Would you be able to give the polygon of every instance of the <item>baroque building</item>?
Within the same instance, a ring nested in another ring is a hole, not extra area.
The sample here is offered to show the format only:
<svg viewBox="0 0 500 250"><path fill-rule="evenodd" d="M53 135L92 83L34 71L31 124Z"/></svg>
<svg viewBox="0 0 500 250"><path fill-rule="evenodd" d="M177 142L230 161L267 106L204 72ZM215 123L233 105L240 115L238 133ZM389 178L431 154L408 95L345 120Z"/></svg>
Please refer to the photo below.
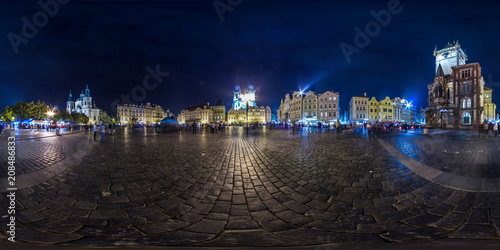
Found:
<svg viewBox="0 0 500 250"><path fill-rule="evenodd" d="M349 121L352 123L364 123L368 121L369 119L369 111L368 98L365 92L363 96L353 96L350 101L349 106Z"/></svg>
<svg viewBox="0 0 500 250"><path fill-rule="evenodd" d="M329 90L321 94L318 94L318 120L325 124L329 124L333 125L340 118L339 107L339 92L334 92Z"/></svg>
<svg viewBox="0 0 500 250"><path fill-rule="evenodd" d="M227 113L227 122L230 124L243 124L248 122L269 123L271 122L271 110L269 106L265 107L263 106L259 107L256 103L256 91L254 85L254 80L250 76L247 87L244 89L241 88L239 79L237 78L235 82L235 87L233 91L233 101L231 109Z"/></svg>
<svg viewBox="0 0 500 250"><path fill-rule="evenodd" d="M170 117L172 115L169 110L163 110L161 106L149 103L145 105L141 104L140 105L132 104L117 104L117 118L119 123L123 125L144 125L149 126L157 124L166 117Z"/></svg>
<svg viewBox="0 0 500 250"><path fill-rule="evenodd" d="M496 104L492 103L492 90L489 88L485 87L484 90L484 117L486 121L493 121L498 119L495 114L496 114Z"/></svg>
<svg viewBox="0 0 500 250"><path fill-rule="evenodd" d="M85 114L89 119L89 124L99 124L102 120L102 118L107 116L102 110L98 109L96 105L92 102L92 98L90 94L90 91L87 83L85 91L81 91L79 98L73 101L73 97L70 90L68 97L68 101L66 103L66 110L69 114L76 112L76 113Z"/></svg>
<svg viewBox="0 0 500 250"><path fill-rule="evenodd" d="M309 122L317 122L317 96L314 91L310 90L306 93L305 93L303 98L302 99L302 112L303 112L300 120L301 120Z"/></svg>
<svg viewBox="0 0 500 250"><path fill-rule="evenodd" d="M198 126L202 124L209 124L213 122L214 122L214 113L213 108L209 105L208 101L207 103L202 103L197 105L193 105L187 108L188 109L183 109L178 117L178 122L182 124L191 125L194 123L198 125Z"/></svg>

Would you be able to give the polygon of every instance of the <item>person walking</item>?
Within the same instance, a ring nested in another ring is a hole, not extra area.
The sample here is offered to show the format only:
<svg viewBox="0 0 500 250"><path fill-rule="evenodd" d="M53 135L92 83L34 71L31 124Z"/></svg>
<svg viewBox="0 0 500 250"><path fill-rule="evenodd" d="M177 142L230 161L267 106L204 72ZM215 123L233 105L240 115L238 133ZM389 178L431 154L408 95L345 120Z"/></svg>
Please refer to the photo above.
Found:
<svg viewBox="0 0 500 250"><path fill-rule="evenodd" d="M223 122L221 122L220 127L220 128L221 133L225 131L223 131L224 127Z"/></svg>
<svg viewBox="0 0 500 250"><path fill-rule="evenodd" d="M215 127L215 125L212 121L211 126L211 133L214 133Z"/></svg>
<svg viewBox="0 0 500 250"><path fill-rule="evenodd" d="M112 134L114 137L115 133L115 124L112 125L112 131L113 129Z"/></svg>
<svg viewBox="0 0 500 250"><path fill-rule="evenodd" d="M193 133L193 134L197 134L197 131L196 124L194 121L192 125Z"/></svg>
<svg viewBox="0 0 500 250"><path fill-rule="evenodd" d="M108 126L108 134L111 135L112 133L112 126L111 122Z"/></svg>
<svg viewBox="0 0 500 250"><path fill-rule="evenodd" d="M498 134L498 124L496 121L493 127L493 130L495 138L497 138Z"/></svg>
<svg viewBox="0 0 500 250"><path fill-rule="evenodd" d="M94 141L98 141L96 139L97 134L97 130L98 130L96 125L94 123L93 125L93 135Z"/></svg>
<svg viewBox="0 0 500 250"><path fill-rule="evenodd" d="M106 130L106 126L105 124L101 124L99 129L100 131L100 136L101 142L104 142L104 138Z"/></svg>

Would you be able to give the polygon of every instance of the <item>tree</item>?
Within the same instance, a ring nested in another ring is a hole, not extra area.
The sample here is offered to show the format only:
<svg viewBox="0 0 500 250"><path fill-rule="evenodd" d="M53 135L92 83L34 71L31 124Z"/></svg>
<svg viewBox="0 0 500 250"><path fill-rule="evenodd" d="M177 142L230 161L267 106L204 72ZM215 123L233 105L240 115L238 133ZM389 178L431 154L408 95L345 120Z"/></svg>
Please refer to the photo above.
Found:
<svg viewBox="0 0 500 250"><path fill-rule="evenodd" d="M1 115L0 119L7 123L11 123L14 119L12 119L14 116L14 114L11 107L9 106L8 106L4 108L1 114Z"/></svg>
<svg viewBox="0 0 500 250"><path fill-rule="evenodd" d="M89 122L89 118L84 114L81 114L79 113L74 112L71 114L73 122L79 124L87 124Z"/></svg>
<svg viewBox="0 0 500 250"><path fill-rule="evenodd" d="M47 113L49 110L53 110L53 108L50 108L45 102L41 102L39 99L35 105L35 118L40 120L44 120L48 117Z"/></svg>
<svg viewBox="0 0 500 250"><path fill-rule="evenodd" d="M16 103L16 104L12 106L12 110L16 119L14 120L21 120L36 118L36 114L37 114L36 110L36 106L33 102L29 103L28 103L21 101Z"/></svg>
<svg viewBox="0 0 500 250"><path fill-rule="evenodd" d="M58 110L54 116L54 119L58 121L73 122L73 118L71 114L65 110Z"/></svg>

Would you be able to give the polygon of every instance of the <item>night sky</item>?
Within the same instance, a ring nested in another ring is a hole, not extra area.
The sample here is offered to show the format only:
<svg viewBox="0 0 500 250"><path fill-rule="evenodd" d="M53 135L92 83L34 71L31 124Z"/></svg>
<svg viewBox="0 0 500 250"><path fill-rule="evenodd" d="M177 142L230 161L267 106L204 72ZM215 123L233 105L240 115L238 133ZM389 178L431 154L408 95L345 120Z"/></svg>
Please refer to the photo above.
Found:
<svg viewBox="0 0 500 250"><path fill-rule="evenodd" d="M98 107L110 112L114 100L120 100L122 94L131 96L132 90L141 88L147 65L154 69L159 65L160 71L169 73L157 87L147 91L145 100L136 102L151 102L178 113L189 106L205 102L213 104L221 98L230 109L235 78L239 76L243 84L253 75L257 92L257 104L271 107L274 113L285 94L306 87L320 93L329 90L340 92L341 108L345 108L353 95L375 96L379 100L387 96L411 99L417 107L426 106L427 85L434 79L435 58L432 53L436 45L440 48L457 39L470 57L468 62L479 62L487 86L494 89L492 100L500 105L500 95L496 89L500 87L499 16L500 3L473 1L400 1L402 12L391 16L391 20L358 54L353 53L349 64L338 46L343 42L354 45L355 26L364 30L366 24L374 20L369 11L387 10L387 1L270 0L266 1L244 0L231 11L225 12L221 22L212 0L152 1L71 1L60 8L27 44L20 44L16 54L8 38L10 32L22 35L22 16L32 20L34 14L43 9L34 1L19 1L7 0L0 3L0 28L4 36L0 40L0 109L17 101L45 101L64 109L69 90L77 97L87 83Z"/></svg>

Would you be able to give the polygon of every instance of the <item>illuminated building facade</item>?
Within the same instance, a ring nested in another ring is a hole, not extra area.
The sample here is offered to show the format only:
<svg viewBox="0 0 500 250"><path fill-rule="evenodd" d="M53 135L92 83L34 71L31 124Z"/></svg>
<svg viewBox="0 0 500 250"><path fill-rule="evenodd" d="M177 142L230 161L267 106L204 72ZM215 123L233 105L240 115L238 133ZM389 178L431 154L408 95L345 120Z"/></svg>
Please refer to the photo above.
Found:
<svg viewBox="0 0 500 250"><path fill-rule="evenodd" d="M455 102L457 105L456 118L455 123L460 128L471 128L476 127L483 122L484 102L484 83L479 63L470 63L463 65L453 67L453 71L455 95Z"/></svg>
<svg viewBox="0 0 500 250"><path fill-rule="evenodd" d="M162 109L162 107L158 105L152 104L148 102L146 105L128 104L117 104L117 118L119 123L123 125L130 125L130 124L151 126L152 125L157 124L166 117L168 117L171 115L169 110L166 111Z"/></svg>
<svg viewBox="0 0 500 250"><path fill-rule="evenodd" d="M371 122L375 122L379 121L379 115L378 111L379 107L379 102L375 99L377 98L373 97L369 100L369 121Z"/></svg>
<svg viewBox="0 0 500 250"><path fill-rule="evenodd" d="M383 100L379 101L378 110L378 121L383 122L391 122L395 121L395 117L394 112L395 114L394 104L388 96L386 96Z"/></svg>
<svg viewBox="0 0 500 250"><path fill-rule="evenodd" d="M209 124L213 122L214 122L214 112L212 107L210 106L208 102L206 103L199 104L197 105L193 105L186 109L183 109L178 117L178 122L182 124L191 125L194 123L198 125L205 124Z"/></svg>
<svg viewBox="0 0 500 250"><path fill-rule="evenodd" d="M317 96L314 91L309 90L308 92L304 94L304 96L302 100L302 116L301 120L305 122L313 122L313 123L317 122Z"/></svg>
<svg viewBox="0 0 500 250"><path fill-rule="evenodd" d="M484 87L484 117L483 121L485 120L489 122L497 119L495 116L496 112L496 104L492 103L492 91L490 88Z"/></svg>
<svg viewBox="0 0 500 250"><path fill-rule="evenodd" d="M325 124L334 123L338 120L340 116L339 109L339 92L327 91L321 94L318 94L317 98L318 102L318 120Z"/></svg>
<svg viewBox="0 0 500 250"><path fill-rule="evenodd" d="M250 107L255 107L256 105L255 100L255 96L256 92L254 88L254 82L252 78L250 78L248 86L246 89L241 89L240 86L240 82L237 77L237 79L235 83L235 88L233 91L233 101L232 108L233 110L246 109L247 102L249 106Z"/></svg>
<svg viewBox="0 0 500 250"><path fill-rule="evenodd" d="M409 101L405 99L401 99L400 97L396 97L396 98L392 100L392 106L394 110L393 112L394 116L394 120L395 122L404 123L410 123L414 122L415 118L415 113L416 113L412 105Z"/></svg>
<svg viewBox="0 0 500 250"><path fill-rule="evenodd" d="M212 107L213 109L213 114L214 116L213 120L216 122L226 122L226 108L222 100L220 98L216 103L216 105Z"/></svg>
<svg viewBox="0 0 500 250"><path fill-rule="evenodd" d="M98 109L92 101L92 97L90 95L90 91L87 83L85 91L82 90L79 98L74 101L70 90L68 97L68 101L66 102L67 106L66 105L66 110L69 114L76 112L76 113L85 114L89 119L89 124L99 124L101 121L101 119L104 115L102 110Z"/></svg>
<svg viewBox="0 0 500 250"><path fill-rule="evenodd" d="M440 50L435 49L434 54L436 61L436 74L433 82L428 85L428 107L426 111L425 120L427 124L434 127L472 129L478 127L484 120L489 120L490 115L494 113L495 106L491 99L491 93L489 89L484 87L484 82L479 63L470 63L466 64L467 56L461 49L458 41L447 45L444 49Z"/></svg>
<svg viewBox="0 0 500 250"><path fill-rule="evenodd" d="M230 124L244 124L248 122L253 122L264 123L271 122L271 110L269 106L264 108L264 106L258 107L255 100L256 98L256 91L254 87L254 81L252 77L250 77L247 89L240 89L240 82L237 78L233 92L233 103L231 109L227 113L227 122Z"/></svg>
<svg viewBox="0 0 500 250"><path fill-rule="evenodd" d="M349 104L349 122L353 123L364 123L368 121L369 119L369 111L368 98L365 92L363 96L353 96Z"/></svg>

